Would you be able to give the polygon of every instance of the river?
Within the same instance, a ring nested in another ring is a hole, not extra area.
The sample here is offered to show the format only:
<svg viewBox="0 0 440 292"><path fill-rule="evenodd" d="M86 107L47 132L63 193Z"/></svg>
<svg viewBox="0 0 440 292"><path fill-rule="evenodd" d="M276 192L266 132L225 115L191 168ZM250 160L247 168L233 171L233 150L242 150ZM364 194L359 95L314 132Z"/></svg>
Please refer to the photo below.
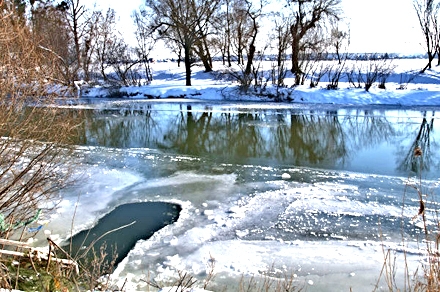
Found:
<svg viewBox="0 0 440 292"><path fill-rule="evenodd" d="M240 102L208 102L195 100L123 100L90 99L65 105L83 119L76 142L76 157L81 183L62 191L62 202L58 212L46 227L52 235L64 239L72 233L70 221L74 220L74 232L92 227L97 220L121 205L140 202L163 202L177 204L182 207L178 220L157 231L148 240L139 240L118 266L113 277L130 290L146 291L145 279L172 285L169 279L179 271L187 271L197 279L200 287L212 267L216 276L207 288L216 291L237 291L240 282L266 278L279 279L291 275L298 286L306 287L307 291L328 291L329 284L336 291L372 291L380 274L384 256L389 248L400 261L406 251L411 268L425 257L418 247L423 237L418 216L419 202L415 186L425 195L428 220L434 227L439 179L439 115L431 108L338 107L330 105L310 105ZM397 278L402 277L403 262L398 263ZM418 146L423 154L420 158L413 155Z"/></svg>

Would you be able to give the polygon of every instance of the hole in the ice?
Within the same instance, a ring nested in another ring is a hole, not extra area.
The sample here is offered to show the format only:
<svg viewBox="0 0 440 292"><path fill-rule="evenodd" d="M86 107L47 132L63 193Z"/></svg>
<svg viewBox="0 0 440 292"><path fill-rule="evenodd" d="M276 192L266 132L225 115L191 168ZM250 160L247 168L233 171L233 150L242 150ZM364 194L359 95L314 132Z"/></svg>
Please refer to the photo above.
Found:
<svg viewBox="0 0 440 292"><path fill-rule="evenodd" d="M134 246L138 240L144 240L149 238L157 231L164 227L177 221L181 210L181 206L175 204L160 202L143 202L120 205L112 211L101 218L93 228L81 231L73 237L71 247L67 245L66 250L71 250L73 256L82 254L90 247L90 252L87 253L89 260L93 254L91 248L93 247L98 255L100 250L104 243L106 248L106 255L105 260L110 263L115 253L117 254L115 264L115 266L123 260ZM118 230L107 234L101 238L101 236L110 231L116 229ZM119 229L119 227L129 225L129 226Z"/></svg>

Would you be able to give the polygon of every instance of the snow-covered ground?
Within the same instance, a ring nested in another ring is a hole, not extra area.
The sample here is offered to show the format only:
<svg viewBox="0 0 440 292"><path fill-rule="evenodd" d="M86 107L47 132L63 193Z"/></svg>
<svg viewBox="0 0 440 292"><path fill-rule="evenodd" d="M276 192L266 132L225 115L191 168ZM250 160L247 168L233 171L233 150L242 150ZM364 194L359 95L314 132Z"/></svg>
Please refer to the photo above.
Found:
<svg viewBox="0 0 440 292"><path fill-rule="evenodd" d="M379 89L375 83L368 93L362 88L355 88L348 82L344 73L342 75L338 90L326 90L328 75L324 75L316 88L310 88L308 80L303 85L292 88L294 80L292 75L288 73L285 83L287 88L282 89L294 103L312 103L350 105L365 105L430 106L440 105L440 69L434 66L432 70L428 70L423 74L419 74L420 70L425 67L427 60L423 59L393 59L389 64L396 67L393 72L387 79L386 90ZM272 101L274 99L254 95L252 89L246 94L239 91L237 82L234 82L221 62L214 62L214 73L203 73L203 66L197 65L192 68L192 86L186 87L183 63L178 67L176 62L166 61L152 63L152 70L154 79L150 85L140 87L136 86L124 87L118 90L124 92L132 98L157 98L182 97L206 100L231 100ZM87 88L83 90L83 95L92 97L108 95L108 90L103 90L101 86L94 88ZM369 65L367 61L348 61L345 65L347 71L354 67ZM270 78L271 61L263 61L262 66L265 78ZM269 80L265 93L274 93L276 90ZM331 61L327 61L323 64L331 64ZM406 89L400 89L403 85Z"/></svg>
<svg viewBox="0 0 440 292"><path fill-rule="evenodd" d="M267 277L278 279L293 277L296 285L312 291L372 291L377 283L385 257L389 249L392 263L396 257L398 286L402 287L405 264L413 271L426 259L426 255L415 238L420 232L418 220L411 220L418 210L417 199L412 199L403 213L401 206L405 179L400 177L294 167L217 164L201 158L163 153L154 149L118 149L94 147L80 150L86 158L81 171L88 175L77 189L67 191L59 215L46 227L54 235L66 236L65 220L71 215L80 193L79 212L75 220L76 228L81 229L91 225L97 216L101 216L116 205L134 201L165 201L181 204L183 210L177 222L162 229L148 240L139 242L117 269L112 277L121 288L122 284L128 291L147 291L144 280L149 278L159 283L177 275L175 271L187 271L199 279L198 288L203 287L203 280L214 262L215 283L213 291L236 291L242 277L248 282L254 275L258 281ZM437 67L421 75L417 73L426 64L426 60L418 59L393 60L397 67L386 83L386 91L373 86L368 93L362 88L352 88L348 82L340 82L338 90L327 90L324 80L313 90L307 85L291 88L292 77L286 78L286 91L292 99L285 104L331 104L357 107L369 105L399 108L440 107L440 76ZM140 87L124 87L117 90L128 94L130 99L161 98L155 102L167 101L167 97L184 97L186 102L209 101L274 101L270 98L239 93L237 82L225 81L225 76L216 72L204 73L201 67L193 67L192 87L186 87L183 69L173 62L158 62L152 65L154 80L151 85ZM97 88L83 88L84 97L106 97L108 90ZM178 163L192 165L191 169L209 169L209 172L176 169ZM99 98L94 101L76 106L102 106ZM379 291L388 291L384 276L379 283ZM405 223L406 241L401 240L401 219ZM436 188L439 183L436 179L426 182ZM404 81L412 79L405 89L399 89ZM262 103L261 107L277 107L271 103ZM221 70L221 64L216 62L214 69Z"/></svg>

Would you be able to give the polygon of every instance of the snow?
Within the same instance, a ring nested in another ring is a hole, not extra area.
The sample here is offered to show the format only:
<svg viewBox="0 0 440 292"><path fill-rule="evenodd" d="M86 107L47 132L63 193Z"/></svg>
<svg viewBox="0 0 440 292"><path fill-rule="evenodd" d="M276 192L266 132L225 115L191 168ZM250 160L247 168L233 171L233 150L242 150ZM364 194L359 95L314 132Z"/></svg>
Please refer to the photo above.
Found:
<svg viewBox="0 0 440 292"><path fill-rule="evenodd" d="M177 203L183 207L178 221L158 231L149 240L139 241L111 277L121 288L123 284L128 291L146 291L144 279L148 277L167 285L161 291L172 289L172 282L178 271L187 271L199 280L197 287L190 291L202 291L200 284L209 272L209 263L215 264L216 286L207 290L216 291L236 291L241 279L248 280L253 277L294 278L295 283L309 291L372 291L377 282L379 289L387 289L383 279L378 282L385 255L389 249L398 263L406 262L412 272L426 257L425 251L419 247L416 238L420 221L411 220L418 210L417 199L402 212L403 179L390 176L296 168L285 169L245 165L240 168L225 164L215 166L229 171L217 175L188 171L176 171L171 175L146 180L144 171L130 170L124 163L126 155L145 167L168 167L174 162L185 160L189 163L202 164L208 163L195 158L173 155L167 156L149 149L114 150L96 147L89 150L95 160L89 161L79 172L87 175L80 188L66 192L58 215L66 219L71 213L80 193L80 214L76 214L77 229L92 225L95 217L100 216L114 205L138 200L163 201ZM118 90L128 93L128 100L116 100L112 105L154 98L154 102L170 101L195 103L206 101L260 101L258 108L282 108L286 103L311 105L326 104L349 106L428 107L440 107L440 73L437 67L422 74L413 73L424 67L426 59L402 59L392 61L397 65L384 90L373 86L369 92L359 88L352 88L346 81L340 83L338 90L327 90L325 80L313 89L305 85L283 89L293 100L282 103L271 103L271 98L239 93L237 82L223 79L216 73L204 73L201 67L193 67L193 86L186 87L182 69L172 62L158 62L151 65L155 79L151 85L123 87ZM108 88L84 86L82 90L85 97L107 97ZM61 234L60 238L66 237L61 218L54 218L48 227L53 235ZM245 172L265 179L237 184L238 172ZM399 283L403 283L405 264L400 264L395 272ZM404 89L400 89L403 75L417 75ZM402 243L399 218L403 218L408 235ZM292 176L311 176L310 183L293 181ZM76 103L77 107L101 106L92 102L85 104ZM120 163L113 162L111 167L104 162L108 158ZM240 107L254 107L257 105L242 103ZM285 82L292 85L292 75ZM430 181L430 185L437 185L438 181ZM223 69L219 62L214 66Z"/></svg>
<svg viewBox="0 0 440 292"><path fill-rule="evenodd" d="M362 241L348 240L343 236L333 234L325 241L284 239L275 233L268 235L276 220L280 223L285 219L296 221L301 220L302 214L319 226L319 212L327 212L336 217L352 216L365 217L377 214L386 217L399 215L401 211L398 206L384 208L375 203L364 204L346 197L357 188L350 185L340 186L325 184L314 187L308 184L304 185L274 181L267 184L281 184L285 187L280 190L258 193L251 197L242 198L235 202L227 204L208 200L209 204L197 211L192 204L187 206L189 213L183 215L174 226L169 226L158 232L149 241L139 242L113 276L137 283L142 276L129 272L135 270L145 270L152 262L156 262L157 280L173 277L176 270L189 271L195 275L207 275L207 263L211 260L215 262L215 273L220 279L224 279L228 284L229 291L233 291L230 278L268 273L273 276L282 277L293 273L300 283L314 284L307 291L327 291L328 284L335 288L330 291L343 291L353 286L358 291L371 291L371 285L379 274L384 255L384 250L391 249L399 252L398 257L403 261L403 250L409 254L412 249L408 247L368 240ZM232 177L209 177L212 182L218 179L221 183L212 183L211 191L219 196L225 193L224 185L230 185ZM418 257L412 258L408 256L409 266L414 266L417 262ZM267 228L260 229L253 223L261 220L267 223L260 223ZM279 206L287 206L283 213L276 209L274 202ZM188 176L194 179L194 173L182 173L178 176ZM422 254L414 246L416 256ZM207 177L198 177L201 181ZM370 281L366 287L364 281Z"/></svg>
<svg viewBox="0 0 440 292"><path fill-rule="evenodd" d="M346 77L342 77L337 90L326 90L325 75L323 81L319 83L318 88L312 88L307 84L293 87L293 76L288 74L285 83L287 87L281 90L285 95L289 95L293 103L304 104L310 104L361 105L413 106L440 106L440 76L438 67L428 70L423 74L418 73L426 64L426 59L393 59L390 63L396 67L393 74L387 80L386 89L379 89L376 84L368 92L361 88L355 88L347 82ZM194 100L236 100L259 101L273 101L273 98L257 96L250 91L246 94L239 91L238 83L231 80L227 73L220 73L229 70L223 66L221 62L214 62L215 71L210 73L203 72L203 67L195 65L192 69L192 86L185 86L184 67L178 67L176 62L166 61L168 62L157 62L151 65L154 77L153 82L147 86L131 86L119 88L119 92L124 92L133 99L146 98L177 98L182 97ZM99 96L104 97L108 94L108 90L99 86L95 87L83 87L83 96L95 97ZM267 78L272 62L263 61L263 67ZM275 88L269 82L265 93L275 93ZM346 65L347 70L357 63L349 60ZM400 89L403 85L407 89ZM334 61L325 61L329 63Z"/></svg>
<svg viewBox="0 0 440 292"><path fill-rule="evenodd" d="M370 291L379 276L385 252L390 249L401 263L406 258L409 267L415 267L425 256L414 241L403 244L396 238L400 237L400 228L394 232L386 227L388 219L398 218L402 212L399 198L383 206L375 201L374 196L385 196L380 186L372 186L369 176L317 171L316 176L328 178L326 182L311 184L283 180L280 174L294 172L302 169L278 169L244 166L251 173L261 172L265 178L278 173L279 178L262 182L250 182L242 186L237 186L237 174L206 175L191 171L177 172L173 175L149 180L134 176L122 185L125 189L115 188L113 192L108 190L100 191L94 184L110 183L125 177L122 173L111 172L103 165L91 169L94 179L83 183L81 189L96 200L83 202L87 209L80 208L76 217L84 220L94 214L106 212L108 208L106 198L113 195L114 201L109 205L145 199L178 203L183 207L179 221L158 231L149 240L139 241L112 276L119 286L124 285L130 291L145 291L146 271L157 282L166 284L176 277L177 271L186 271L196 276L200 284L209 272L209 262L213 262L216 278L216 286L207 289L215 292L228 286L227 291L237 291L234 285L238 285L241 278L269 276L282 279L287 276L293 276L297 285L307 285L307 291L325 291L330 284L334 291L344 291L352 287L357 291ZM398 190L386 196L398 196L402 180L378 176L372 179L382 181L384 185L391 185ZM378 225L375 215L383 219L383 241L370 228ZM407 222L417 212L417 208L410 205L403 216ZM61 226L48 225L56 233L63 233ZM75 192L67 195L66 200L75 201ZM101 155L105 155L106 149L95 149ZM403 271L398 268L397 276L401 280ZM107 180L98 179L102 175L111 175ZM310 231L309 241L301 236ZM369 201L363 202L366 195L374 197ZM369 189L362 189L362 183L370 185ZM358 226L347 225L358 220ZM356 218L346 223L343 218ZM152 155L146 161L158 159ZM369 218L364 225L361 218ZM64 209L64 220L69 216ZM338 182L344 176L345 183Z"/></svg>

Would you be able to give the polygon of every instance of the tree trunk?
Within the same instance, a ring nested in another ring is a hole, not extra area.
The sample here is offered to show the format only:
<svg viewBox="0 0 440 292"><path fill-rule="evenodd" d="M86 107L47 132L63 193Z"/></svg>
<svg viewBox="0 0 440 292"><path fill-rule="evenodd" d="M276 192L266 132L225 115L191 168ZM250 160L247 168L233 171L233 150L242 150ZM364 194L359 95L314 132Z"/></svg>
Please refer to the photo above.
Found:
<svg viewBox="0 0 440 292"><path fill-rule="evenodd" d="M186 86L191 86L191 71L190 46L187 44L185 44L184 53L184 58L186 77Z"/></svg>
<svg viewBox="0 0 440 292"><path fill-rule="evenodd" d="M205 47L203 43L204 42L198 41L195 48L195 52L198 56L202 62L203 66L204 64L205 72L211 72L213 71L212 66L212 62L210 61L210 57L209 52Z"/></svg>
<svg viewBox="0 0 440 292"><path fill-rule="evenodd" d="M206 37L204 37L203 40L203 45L205 49L205 53L204 56L206 56L208 64L209 64L209 70L210 71L206 70L206 72L210 72L212 71L213 64L212 59ZM205 65L205 69L207 69L207 68Z"/></svg>
<svg viewBox="0 0 440 292"><path fill-rule="evenodd" d="M437 66L440 66L440 47L438 48L437 49L437 55L438 61L437 62Z"/></svg>
<svg viewBox="0 0 440 292"><path fill-rule="evenodd" d="M280 67L281 67L283 56L283 52L281 46L279 46L278 49L277 62L277 66Z"/></svg>
<svg viewBox="0 0 440 292"><path fill-rule="evenodd" d="M226 32L226 37L225 41L226 49L227 63L228 61L228 67L230 67L232 66L231 59L231 20L229 11L230 7L230 1L226 1L226 25L227 23Z"/></svg>
<svg viewBox="0 0 440 292"><path fill-rule="evenodd" d="M255 53L256 48L255 47L253 43L253 41L250 45L249 52L248 56L247 61L245 72L246 75L249 75L251 72L251 68L253 61L253 60Z"/></svg>
<svg viewBox="0 0 440 292"><path fill-rule="evenodd" d="M101 74L103 78L103 79L106 83L108 80L108 78L105 72L105 70L102 66L101 68Z"/></svg>
<svg viewBox="0 0 440 292"><path fill-rule="evenodd" d="M240 25L237 29L237 51L238 65L244 65L243 50L243 44L241 27Z"/></svg>
<svg viewBox="0 0 440 292"><path fill-rule="evenodd" d="M222 59L222 64L225 65L226 63L226 41L225 39L223 40L224 42L221 46L220 44L220 48Z"/></svg>
<svg viewBox="0 0 440 292"><path fill-rule="evenodd" d="M291 72L296 75L295 76L295 85L300 85L301 81L301 76L303 73L300 67L300 62L299 57L300 53L299 44L300 40L294 37L292 41L292 67Z"/></svg>
<svg viewBox="0 0 440 292"><path fill-rule="evenodd" d="M178 66L180 69L182 57L182 50L180 46L179 49L177 56L178 56L177 59Z"/></svg>
<svg viewBox="0 0 440 292"><path fill-rule="evenodd" d="M256 17L254 17L249 14L249 15L252 19L253 23L253 33L250 45L249 46L249 50L247 63L245 71L245 74L248 75L251 73L251 68L253 61L256 49L255 44L256 39L258 32L258 26L256 21Z"/></svg>
<svg viewBox="0 0 440 292"><path fill-rule="evenodd" d="M210 62L208 57L204 55L200 56L200 57L205 69L205 72L211 72L213 71L212 67L211 62Z"/></svg>
<svg viewBox="0 0 440 292"><path fill-rule="evenodd" d="M339 46L336 46L336 53L338 61L338 64L341 65L342 63L342 61L339 50Z"/></svg>
<svg viewBox="0 0 440 292"><path fill-rule="evenodd" d="M431 69L432 67L432 62L434 59L435 55L433 55L429 50L428 52L428 62L426 66L420 71L420 73L424 73L428 68Z"/></svg>
<svg viewBox="0 0 440 292"><path fill-rule="evenodd" d="M227 51L227 57L228 67L232 67L231 59L231 55L230 44L228 44Z"/></svg>

